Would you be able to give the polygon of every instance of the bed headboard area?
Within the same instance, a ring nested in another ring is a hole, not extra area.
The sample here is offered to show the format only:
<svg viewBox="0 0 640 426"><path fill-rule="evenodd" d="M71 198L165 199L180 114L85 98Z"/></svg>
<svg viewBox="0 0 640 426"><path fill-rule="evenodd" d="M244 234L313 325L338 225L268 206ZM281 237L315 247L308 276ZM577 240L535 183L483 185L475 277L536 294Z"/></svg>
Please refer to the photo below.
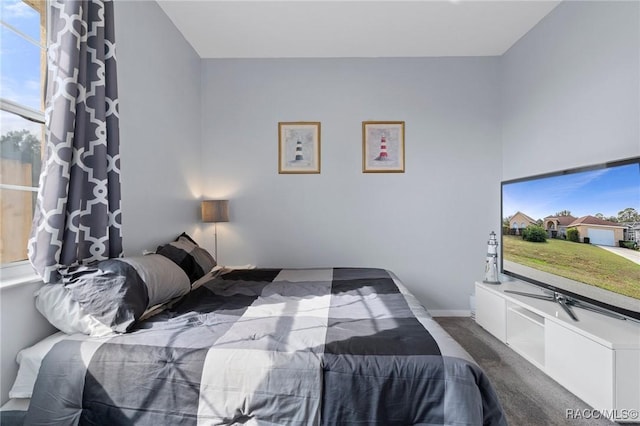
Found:
<svg viewBox="0 0 640 426"><path fill-rule="evenodd" d="M11 386L16 377L18 366L16 362L16 355L22 349L34 344L43 338L57 331L36 309L34 302L34 292L43 285L40 281L36 281L8 287L0 288L0 334L2 338L0 345L0 404L4 404L8 399L8 393Z"/></svg>

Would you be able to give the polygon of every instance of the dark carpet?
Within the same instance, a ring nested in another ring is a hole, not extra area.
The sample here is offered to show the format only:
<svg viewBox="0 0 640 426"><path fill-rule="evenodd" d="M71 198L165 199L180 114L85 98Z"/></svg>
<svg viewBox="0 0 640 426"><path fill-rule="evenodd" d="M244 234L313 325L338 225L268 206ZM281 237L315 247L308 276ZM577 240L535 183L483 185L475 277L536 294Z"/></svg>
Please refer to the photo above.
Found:
<svg viewBox="0 0 640 426"><path fill-rule="evenodd" d="M585 403L476 324L471 318L461 317L436 317L435 319L476 361L486 373L493 385L503 406L509 424L513 426L542 425L567 425L571 426L594 425L610 426L615 424L594 411ZM578 414L572 416L572 412Z"/></svg>

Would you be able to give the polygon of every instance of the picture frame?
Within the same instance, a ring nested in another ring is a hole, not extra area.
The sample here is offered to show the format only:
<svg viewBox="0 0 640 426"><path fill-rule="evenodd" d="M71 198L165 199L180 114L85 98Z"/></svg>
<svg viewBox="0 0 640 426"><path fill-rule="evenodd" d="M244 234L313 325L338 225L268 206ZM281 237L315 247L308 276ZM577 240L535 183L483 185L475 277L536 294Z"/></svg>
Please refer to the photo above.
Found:
<svg viewBox="0 0 640 426"><path fill-rule="evenodd" d="M278 170L279 174L319 174L321 170L321 122L278 122Z"/></svg>
<svg viewBox="0 0 640 426"><path fill-rule="evenodd" d="M363 145L362 164L362 169L363 173L404 173L405 169L405 146L404 142L405 128L405 121L362 121L362 141Z"/></svg>

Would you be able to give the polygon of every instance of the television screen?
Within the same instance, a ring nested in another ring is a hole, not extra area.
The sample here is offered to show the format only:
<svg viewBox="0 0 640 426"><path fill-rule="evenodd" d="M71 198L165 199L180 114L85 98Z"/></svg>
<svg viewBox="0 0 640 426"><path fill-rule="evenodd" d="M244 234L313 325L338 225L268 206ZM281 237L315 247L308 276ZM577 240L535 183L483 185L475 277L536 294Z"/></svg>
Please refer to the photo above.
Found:
<svg viewBox="0 0 640 426"><path fill-rule="evenodd" d="M515 277L616 312L640 321L640 187L640 157L617 162L502 182L502 272Z"/></svg>

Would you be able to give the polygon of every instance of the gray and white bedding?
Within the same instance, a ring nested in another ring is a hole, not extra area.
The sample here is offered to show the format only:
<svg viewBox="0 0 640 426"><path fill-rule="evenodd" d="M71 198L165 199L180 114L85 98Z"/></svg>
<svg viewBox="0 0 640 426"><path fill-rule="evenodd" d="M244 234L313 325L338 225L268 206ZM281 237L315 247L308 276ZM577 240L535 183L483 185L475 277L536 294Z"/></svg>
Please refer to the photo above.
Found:
<svg viewBox="0 0 640 426"><path fill-rule="evenodd" d="M381 269L349 268L318 269L253 269L232 271L213 278L158 315L135 324L129 332L108 337L70 336L55 344L42 361L25 423L43 425L103 424L108 425L234 425L306 425L369 424L392 425L500 425L507 424L499 402L486 376L467 354L428 314L392 273Z"/></svg>

